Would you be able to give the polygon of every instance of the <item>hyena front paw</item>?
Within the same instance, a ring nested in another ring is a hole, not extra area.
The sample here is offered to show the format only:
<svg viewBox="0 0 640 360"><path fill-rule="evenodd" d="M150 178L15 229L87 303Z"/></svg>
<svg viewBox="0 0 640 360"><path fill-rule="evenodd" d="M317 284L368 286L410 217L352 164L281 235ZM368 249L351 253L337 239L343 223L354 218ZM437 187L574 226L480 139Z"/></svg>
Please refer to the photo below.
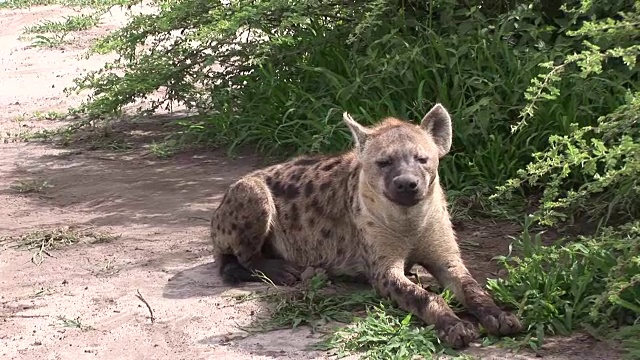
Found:
<svg viewBox="0 0 640 360"><path fill-rule="evenodd" d="M439 338L454 349L458 349L466 347L469 343L478 337L478 333L476 327L470 322L463 320L457 320L459 321L452 322L441 330L438 333Z"/></svg>
<svg viewBox="0 0 640 360"><path fill-rule="evenodd" d="M301 272L296 266L284 260L278 259L263 259L258 262L255 270L262 272L264 275L276 285L283 286L292 286L297 282L300 276Z"/></svg>
<svg viewBox="0 0 640 360"><path fill-rule="evenodd" d="M522 326L518 316L508 312L496 309L496 311L488 312L479 317L479 321L489 334L494 335L512 335L521 332Z"/></svg>

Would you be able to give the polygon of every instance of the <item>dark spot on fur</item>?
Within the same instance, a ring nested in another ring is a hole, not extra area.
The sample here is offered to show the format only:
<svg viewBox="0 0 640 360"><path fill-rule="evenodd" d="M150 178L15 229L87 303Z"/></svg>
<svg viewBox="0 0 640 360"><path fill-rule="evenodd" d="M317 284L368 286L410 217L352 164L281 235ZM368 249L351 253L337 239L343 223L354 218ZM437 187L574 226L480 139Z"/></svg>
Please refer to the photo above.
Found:
<svg viewBox="0 0 640 360"><path fill-rule="evenodd" d="M224 235L228 234L227 233L227 232L226 228L222 227L220 230L220 232Z"/></svg>
<svg viewBox="0 0 640 360"><path fill-rule="evenodd" d="M280 181L275 181L270 187L272 191L274 196L278 197L282 197L284 194L284 187Z"/></svg>
<svg viewBox="0 0 640 360"><path fill-rule="evenodd" d="M294 184L288 184L285 189L285 197L289 199L293 199L299 196L300 194L300 187Z"/></svg>
<svg viewBox="0 0 640 360"><path fill-rule="evenodd" d="M242 210L244 207L244 203L241 202L240 201L237 205L238 210Z"/></svg>
<svg viewBox="0 0 640 360"><path fill-rule="evenodd" d="M229 218L230 217L234 217L235 216L235 212L234 210L230 210L228 213Z"/></svg>
<svg viewBox="0 0 640 360"><path fill-rule="evenodd" d="M238 227L236 223L232 223L231 226L232 230L235 231L236 231Z"/></svg>
<svg viewBox="0 0 640 360"><path fill-rule="evenodd" d="M323 171L330 171L334 169L341 161L340 159L336 159L324 165L320 168Z"/></svg>
<svg viewBox="0 0 640 360"><path fill-rule="evenodd" d="M295 184L289 183L291 184L283 184L279 181L276 181L271 187L274 196L279 197L283 197L287 199L293 199L297 198L300 194L300 187Z"/></svg>
<svg viewBox="0 0 640 360"><path fill-rule="evenodd" d="M303 173L299 171L297 171L290 174L289 179L292 182L296 182L300 181L301 178Z"/></svg>
<svg viewBox="0 0 640 360"><path fill-rule="evenodd" d="M328 182L323 182L320 186L320 191L324 192L328 190L331 186L331 182L327 181Z"/></svg>
<svg viewBox="0 0 640 360"><path fill-rule="evenodd" d="M375 225L375 223L371 221L367 221L367 226L371 227Z"/></svg>
<svg viewBox="0 0 640 360"><path fill-rule="evenodd" d="M308 217L308 222L309 226L313 227L316 223L315 217Z"/></svg>
<svg viewBox="0 0 640 360"><path fill-rule="evenodd" d="M273 185L273 178L271 176L267 176L265 180L266 184L270 187Z"/></svg>
<svg viewBox="0 0 640 360"><path fill-rule="evenodd" d="M418 312L418 314L423 314L426 310L430 298L427 294L427 296L421 296L421 294L417 293L417 290L415 290L411 292L411 296L409 296L409 306L410 306Z"/></svg>
<svg viewBox="0 0 640 360"><path fill-rule="evenodd" d="M313 198L309 205L310 210L320 215L323 215L324 213L324 209L320 204L317 198Z"/></svg>
<svg viewBox="0 0 640 360"><path fill-rule="evenodd" d="M253 224L249 221L245 221L243 225L244 229L249 230L253 227Z"/></svg>
<svg viewBox="0 0 640 360"><path fill-rule="evenodd" d="M315 164L321 161L321 158L303 158L296 160L294 163L294 165L299 166L310 166Z"/></svg>
<svg viewBox="0 0 640 360"><path fill-rule="evenodd" d="M385 278L382 283L383 288L388 289L389 289L390 282L389 279L387 279Z"/></svg>
<svg viewBox="0 0 640 360"><path fill-rule="evenodd" d="M219 223L216 225L216 230L219 231L221 230L221 227Z"/></svg>
<svg viewBox="0 0 640 360"><path fill-rule="evenodd" d="M292 204L291 205L290 211L291 215L291 222L295 224L299 224L300 220L300 216L298 208L296 204L294 203Z"/></svg>
<svg viewBox="0 0 640 360"><path fill-rule="evenodd" d="M330 238L332 233L332 229L322 228L321 231L322 236L326 239Z"/></svg>
<svg viewBox="0 0 640 360"><path fill-rule="evenodd" d="M310 180L305 184L304 188L304 192L305 196L309 197L313 194L314 190L314 185L312 180ZM321 187L322 189L322 186Z"/></svg>
<svg viewBox="0 0 640 360"><path fill-rule="evenodd" d="M394 293L398 295L402 295L408 291L405 290L408 290L405 285L400 283L397 281L390 281L389 286L390 284L390 288L393 292Z"/></svg>

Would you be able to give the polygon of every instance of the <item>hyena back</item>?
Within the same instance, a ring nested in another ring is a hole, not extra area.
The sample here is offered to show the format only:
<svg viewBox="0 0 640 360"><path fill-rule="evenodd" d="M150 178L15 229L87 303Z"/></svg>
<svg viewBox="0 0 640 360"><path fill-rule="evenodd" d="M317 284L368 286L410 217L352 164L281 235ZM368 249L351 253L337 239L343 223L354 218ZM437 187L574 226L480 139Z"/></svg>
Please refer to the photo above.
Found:
<svg viewBox="0 0 640 360"><path fill-rule="evenodd" d="M423 266L442 286L450 288L461 303L476 317L489 333L497 335L515 334L522 329L517 317L498 308L490 296L473 278L463 263L450 220L444 193L438 178L438 161L450 151L452 137L451 117L443 106L437 103L417 125L394 118L386 118L376 126L366 127L358 124L346 112L343 117L353 136L355 148L345 153L331 156L302 157L252 172L231 185L212 216L211 231L216 259L224 281L233 284L245 281L257 281L256 272L261 272L276 284L291 285L298 280L303 270L309 266L325 269L330 276L365 277L380 295L390 298L402 308L436 327L444 341L455 347L464 347L478 335L473 325L459 318L448 306L442 297L415 284L405 276L405 270L415 264Z"/></svg>

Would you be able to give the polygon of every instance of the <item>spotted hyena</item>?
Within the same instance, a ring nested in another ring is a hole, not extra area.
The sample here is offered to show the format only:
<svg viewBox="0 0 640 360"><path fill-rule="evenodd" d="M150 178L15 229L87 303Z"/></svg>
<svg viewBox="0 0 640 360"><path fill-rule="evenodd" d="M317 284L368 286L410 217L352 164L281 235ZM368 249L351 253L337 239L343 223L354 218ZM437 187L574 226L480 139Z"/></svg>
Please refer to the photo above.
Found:
<svg viewBox="0 0 640 360"><path fill-rule="evenodd" d="M451 288L455 295L492 335L514 334L522 329L517 316L499 309L490 296L472 277L461 258L438 174L439 159L449 152L452 140L452 127L450 115L442 105L436 104L417 125L394 118L386 118L374 127L365 127L354 121L347 112L342 118L353 134L355 148L339 155L300 157L250 173L231 185L212 217L211 233L220 274L227 283L235 284L245 281L256 281L255 273L260 271L276 284L291 285L299 278L303 268L314 267L325 269L330 276L364 277L381 296L387 297L428 324L433 324L446 342L455 347L463 347L476 337L476 329L468 322L460 319L441 297L415 284L405 276L405 271L415 264L421 265L431 273L442 286Z"/></svg>

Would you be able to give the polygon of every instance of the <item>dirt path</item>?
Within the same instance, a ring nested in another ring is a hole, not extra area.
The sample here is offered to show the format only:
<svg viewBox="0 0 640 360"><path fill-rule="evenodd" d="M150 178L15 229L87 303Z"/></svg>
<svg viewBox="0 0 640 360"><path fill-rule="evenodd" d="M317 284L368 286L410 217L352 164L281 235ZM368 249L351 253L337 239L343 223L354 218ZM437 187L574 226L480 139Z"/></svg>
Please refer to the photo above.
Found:
<svg viewBox="0 0 640 360"><path fill-rule="evenodd" d="M74 13L71 9L52 6L20 10L0 10L0 65L3 73L0 84L0 236L15 236L31 231L64 226L103 232L120 236L108 242L76 245L54 252L39 266L31 263L31 252L0 247L0 359L68 359L89 358L112 359L305 359L326 358L326 354L303 349L314 339L309 330L281 331L235 339L236 324L246 324L261 304L248 302L239 304L225 296L238 291L224 287L214 271L209 246L207 223L210 213L226 187L236 178L259 165L254 158L228 159L219 152L184 153L162 161L148 152L149 142L163 135L163 126L172 116L158 117L120 127L116 134L132 144L132 149L123 153L74 147L61 148L50 144L18 141L20 134L60 126L61 121L33 119L35 112L62 111L80 102L80 97L66 98L62 91L82 72L100 67L110 56L79 59L83 49L78 46L125 23L125 13L116 9L104 16L100 27L78 34L74 44L61 49L34 48L18 39L24 26ZM490 257L506 250L508 229L488 229L468 224L460 233L461 237L480 246L465 255L474 274L482 279L496 271ZM580 337L549 346L547 352L549 359L617 358L603 346ZM32 180L48 183L41 193L20 194L10 187L18 182ZM483 358L507 359L530 358L491 349L478 352ZM77 319L93 331L61 326L60 318ZM146 306L135 296L138 289L153 309L156 320L152 325Z"/></svg>

